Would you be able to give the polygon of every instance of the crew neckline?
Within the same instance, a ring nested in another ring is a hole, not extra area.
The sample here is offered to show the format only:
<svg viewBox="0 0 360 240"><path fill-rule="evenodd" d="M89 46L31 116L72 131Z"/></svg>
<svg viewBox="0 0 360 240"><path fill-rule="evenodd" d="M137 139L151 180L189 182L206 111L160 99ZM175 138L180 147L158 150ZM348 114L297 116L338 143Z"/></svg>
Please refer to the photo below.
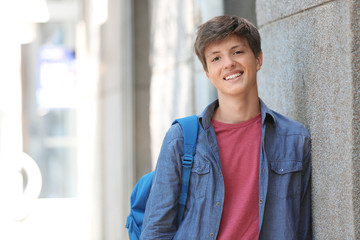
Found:
<svg viewBox="0 0 360 240"><path fill-rule="evenodd" d="M216 120L212 118L211 121L212 125L216 127L234 128L237 128L246 127L258 121L259 120L261 120L261 112L254 117L248 120L238 123L226 123L219 121Z"/></svg>

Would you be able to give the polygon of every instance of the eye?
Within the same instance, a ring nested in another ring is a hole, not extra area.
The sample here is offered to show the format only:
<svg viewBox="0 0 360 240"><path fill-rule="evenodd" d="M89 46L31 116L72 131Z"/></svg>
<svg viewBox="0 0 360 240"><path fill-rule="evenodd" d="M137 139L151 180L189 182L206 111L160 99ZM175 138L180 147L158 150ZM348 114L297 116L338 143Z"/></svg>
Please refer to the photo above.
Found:
<svg viewBox="0 0 360 240"><path fill-rule="evenodd" d="M238 55L244 52L239 50L237 51L236 52L235 50L234 55Z"/></svg>
<svg viewBox="0 0 360 240"><path fill-rule="evenodd" d="M213 62L217 61L221 58L218 57L215 57L210 61Z"/></svg>

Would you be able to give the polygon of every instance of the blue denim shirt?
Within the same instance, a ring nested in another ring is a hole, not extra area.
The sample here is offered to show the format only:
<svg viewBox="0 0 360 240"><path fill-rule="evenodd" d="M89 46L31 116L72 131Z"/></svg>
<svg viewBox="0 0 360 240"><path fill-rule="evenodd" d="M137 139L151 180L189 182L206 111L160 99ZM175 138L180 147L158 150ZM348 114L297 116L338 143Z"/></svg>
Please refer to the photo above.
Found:
<svg viewBox="0 0 360 240"><path fill-rule="evenodd" d="M199 117L200 124L195 158L190 181L189 194L183 221L177 230L176 218L177 212L177 200L180 192L181 166L181 160L183 141L181 127L177 124L172 126L168 131L163 142L155 172L152 189L147 203L142 232L141 239L216 239L220 224L224 200L224 184L216 136L211 121L214 111L218 105L218 100L207 107ZM260 99L262 120L261 146L259 164L259 239L273 240L312 239L311 233L310 162L310 137L306 128L302 125L267 108Z"/></svg>

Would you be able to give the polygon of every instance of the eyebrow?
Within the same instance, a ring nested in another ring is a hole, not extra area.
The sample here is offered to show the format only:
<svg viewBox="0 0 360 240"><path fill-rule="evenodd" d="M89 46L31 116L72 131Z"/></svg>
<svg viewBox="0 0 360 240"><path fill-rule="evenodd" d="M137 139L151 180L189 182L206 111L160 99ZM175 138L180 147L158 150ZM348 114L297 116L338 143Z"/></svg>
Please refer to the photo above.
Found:
<svg viewBox="0 0 360 240"><path fill-rule="evenodd" d="M232 50L239 47L246 47L246 44L236 44L238 45L234 45L234 46L229 49ZM210 53L204 58L207 58L212 55L215 54L217 54L221 52L219 51L215 51Z"/></svg>

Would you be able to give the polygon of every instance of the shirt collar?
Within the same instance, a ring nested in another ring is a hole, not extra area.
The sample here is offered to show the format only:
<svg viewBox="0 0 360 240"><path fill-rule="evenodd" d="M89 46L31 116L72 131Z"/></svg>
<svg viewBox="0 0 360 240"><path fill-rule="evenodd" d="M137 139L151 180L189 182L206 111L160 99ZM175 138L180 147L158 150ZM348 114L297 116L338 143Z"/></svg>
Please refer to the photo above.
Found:
<svg viewBox="0 0 360 240"><path fill-rule="evenodd" d="M219 105L219 104L218 100L215 100L205 108L205 109L199 116L200 125L205 129L209 128L211 125L211 120L215 110ZM276 124L276 120L272 111L267 107L263 101L259 98L260 105L261 111L262 125L263 125L267 122Z"/></svg>
<svg viewBox="0 0 360 240"><path fill-rule="evenodd" d="M215 110L219 105L219 104L218 100L215 100L205 108L203 112L199 115L199 120L200 124L203 128L204 129L208 129L211 125L211 120Z"/></svg>
<svg viewBox="0 0 360 240"><path fill-rule="evenodd" d="M259 100L261 109L262 121L262 125L264 125L266 120L266 122L274 123L276 126L276 119L272 111L272 109L271 111L259 97Z"/></svg>

